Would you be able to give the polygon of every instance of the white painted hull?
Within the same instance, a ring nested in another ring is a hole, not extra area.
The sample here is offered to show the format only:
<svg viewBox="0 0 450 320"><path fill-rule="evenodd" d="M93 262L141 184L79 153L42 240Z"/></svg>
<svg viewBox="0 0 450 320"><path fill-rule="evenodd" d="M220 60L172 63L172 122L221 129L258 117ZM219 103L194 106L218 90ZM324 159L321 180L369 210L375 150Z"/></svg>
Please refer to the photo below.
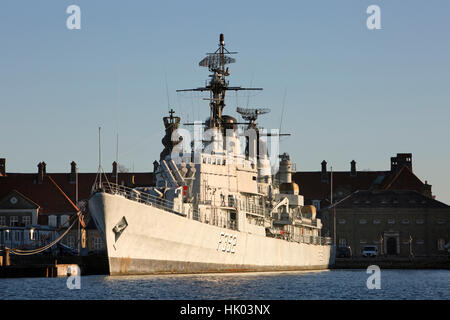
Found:
<svg viewBox="0 0 450 320"><path fill-rule="evenodd" d="M334 264L334 251L330 245L317 245L293 242L226 229L192 220L179 215L127 199L123 196L104 193L95 193L89 201L89 209L106 243L110 271L110 275L127 274L225 272L264 271L303 270L313 270L326 269ZM128 224L118 238L113 229L124 216ZM230 235L226 239L225 234Z"/></svg>

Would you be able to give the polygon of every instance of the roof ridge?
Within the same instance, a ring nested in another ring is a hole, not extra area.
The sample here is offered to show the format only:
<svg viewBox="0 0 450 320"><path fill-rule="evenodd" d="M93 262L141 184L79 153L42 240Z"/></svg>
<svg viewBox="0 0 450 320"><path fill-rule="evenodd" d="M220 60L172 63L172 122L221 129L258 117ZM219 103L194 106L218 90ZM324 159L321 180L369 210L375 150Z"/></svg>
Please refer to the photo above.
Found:
<svg viewBox="0 0 450 320"><path fill-rule="evenodd" d="M34 204L40 208L41 206L34 201L30 198L25 195L21 192L16 189L12 189L11 192L15 192L17 193L26 200Z"/></svg>
<svg viewBox="0 0 450 320"><path fill-rule="evenodd" d="M403 166L386 187L383 188L386 190L390 190L390 189L394 183L395 182L397 181L403 171L406 170L410 173L411 173L414 178L418 181L423 184L423 183L413 172L408 166Z"/></svg>

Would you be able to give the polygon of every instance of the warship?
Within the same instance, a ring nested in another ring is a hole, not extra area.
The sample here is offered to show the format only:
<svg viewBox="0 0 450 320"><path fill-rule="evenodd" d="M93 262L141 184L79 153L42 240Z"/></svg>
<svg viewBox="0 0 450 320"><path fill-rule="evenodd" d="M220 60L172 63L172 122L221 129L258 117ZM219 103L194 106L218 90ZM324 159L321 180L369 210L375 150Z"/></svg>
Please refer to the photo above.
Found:
<svg viewBox="0 0 450 320"><path fill-rule="evenodd" d="M322 237L321 232L322 225L314 206L304 204L303 196L299 194L299 186L291 180L294 166L287 153L269 156L269 143L272 150L281 133L264 130L256 122L259 115L267 113L270 109L254 108L236 108L245 122L238 122L234 117L223 114L226 91L263 90L259 88L230 87L227 77L231 75L228 65L236 61L225 47L224 36L220 34L218 49L200 61L199 66L209 68L210 78L203 87L176 91L196 91L209 93L210 117L205 121L186 124L194 126L194 139L189 138L189 131L180 128L180 117L176 116L171 108L169 116L163 117L165 135L162 140L164 147L159 160L154 162L154 186L130 188L99 179L95 181L89 201L89 211L105 242L111 275L140 274L240 272L316 270L327 269L334 265L335 249L330 238Z"/></svg>

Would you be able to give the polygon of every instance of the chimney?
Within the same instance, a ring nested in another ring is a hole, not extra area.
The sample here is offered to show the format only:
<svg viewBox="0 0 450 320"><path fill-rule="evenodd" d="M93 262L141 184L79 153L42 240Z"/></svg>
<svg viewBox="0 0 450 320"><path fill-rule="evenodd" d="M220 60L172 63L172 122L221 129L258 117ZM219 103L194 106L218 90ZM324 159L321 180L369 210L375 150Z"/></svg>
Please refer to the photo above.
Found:
<svg viewBox="0 0 450 320"><path fill-rule="evenodd" d="M429 185L426 180L425 183L422 188L422 194L430 198L432 198L432 191L431 189L432 185Z"/></svg>
<svg viewBox="0 0 450 320"><path fill-rule="evenodd" d="M324 159L321 164L321 181L324 182L328 182L327 165L327 163Z"/></svg>
<svg viewBox="0 0 450 320"><path fill-rule="evenodd" d="M77 169L76 162L72 161L70 165L71 165L71 170L69 179L70 183L76 183L76 177Z"/></svg>
<svg viewBox="0 0 450 320"><path fill-rule="evenodd" d="M4 158L0 158L0 176L6 176L6 159Z"/></svg>
<svg viewBox="0 0 450 320"><path fill-rule="evenodd" d="M117 172L118 168L118 165L116 161L115 160L112 164L112 171L111 176L115 178L118 171Z"/></svg>
<svg viewBox="0 0 450 320"><path fill-rule="evenodd" d="M351 164L351 167L350 176L355 177L357 175L356 168L356 161L354 160L352 160L350 164Z"/></svg>
<svg viewBox="0 0 450 320"><path fill-rule="evenodd" d="M391 157L391 172L393 173L397 171L397 158L395 157Z"/></svg>
<svg viewBox="0 0 450 320"><path fill-rule="evenodd" d="M391 157L391 172L395 173L402 169L405 165L406 166L412 171L412 154L410 153L397 153L397 157Z"/></svg>
<svg viewBox="0 0 450 320"><path fill-rule="evenodd" d="M38 165L38 172L37 181L39 184L43 184L42 183L46 174L46 163L44 162L40 162Z"/></svg>

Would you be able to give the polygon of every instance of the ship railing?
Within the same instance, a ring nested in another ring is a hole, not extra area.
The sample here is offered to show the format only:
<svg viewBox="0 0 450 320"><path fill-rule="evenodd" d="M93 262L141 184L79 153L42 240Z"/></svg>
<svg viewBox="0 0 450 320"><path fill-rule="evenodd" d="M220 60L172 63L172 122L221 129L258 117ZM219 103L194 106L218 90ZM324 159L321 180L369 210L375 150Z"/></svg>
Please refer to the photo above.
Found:
<svg viewBox="0 0 450 320"><path fill-rule="evenodd" d="M286 240L293 242L309 244L318 245L331 245L332 241L331 242L331 238L327 237L314 236L308 235L303 235L291 236L284 234L280 234L278 235L273 235L273 237Z"/></svg>
<svg viewBox="0 0 450 320"><path fill-rule="evenodd" d="M144 191L139 191L125 186L119 185L112 183L103 183L101 189L96 191L103 191L110 194L119 195L123 196L128 199L151 206L183 216L186 215L182 213L174 210L174 202L170 201L166 199L160 198Z"/></svg>

